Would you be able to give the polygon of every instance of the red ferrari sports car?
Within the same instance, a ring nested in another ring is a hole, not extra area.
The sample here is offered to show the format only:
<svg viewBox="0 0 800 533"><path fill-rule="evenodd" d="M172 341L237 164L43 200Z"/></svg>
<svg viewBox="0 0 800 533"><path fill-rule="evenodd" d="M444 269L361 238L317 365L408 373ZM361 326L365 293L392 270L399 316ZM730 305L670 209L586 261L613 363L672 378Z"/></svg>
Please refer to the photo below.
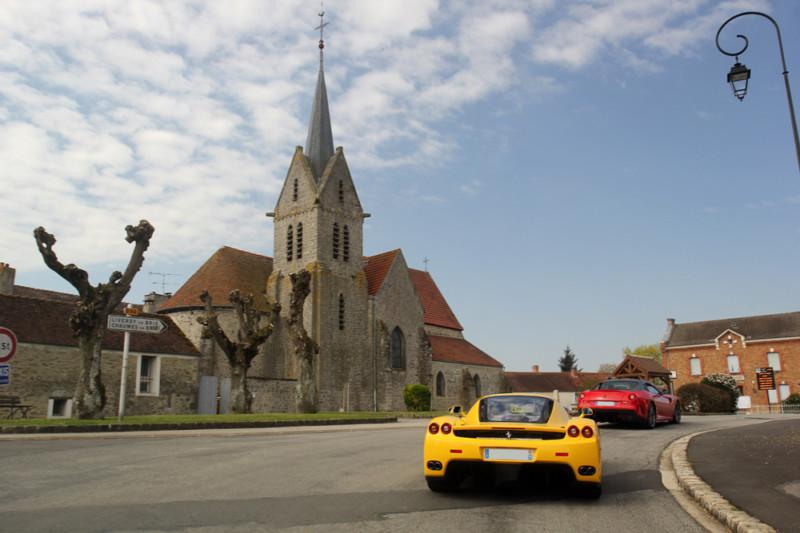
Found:
<svg viewBox="0 0 800 533"><path fill-rule="evenodd" d="M658 422L681 423L681 409L679 400L677 396L663 392L650 382L637 379L609 379L598 384L592 389L580 393L578 403L578 409L590 408L592 412L591 418L599 422L635 423L644 425L647 429L653 429Z"/></svg>

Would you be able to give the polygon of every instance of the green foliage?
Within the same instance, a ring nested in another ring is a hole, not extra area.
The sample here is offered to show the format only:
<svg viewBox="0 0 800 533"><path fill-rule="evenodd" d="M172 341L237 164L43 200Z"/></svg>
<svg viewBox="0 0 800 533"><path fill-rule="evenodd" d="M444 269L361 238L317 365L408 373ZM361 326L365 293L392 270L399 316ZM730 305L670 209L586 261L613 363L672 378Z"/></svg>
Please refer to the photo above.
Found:
<svg viewBox="0 0 800 533"><path fill-rule="evenodd" d="M702 383L689 383L680 387L677 392L684 412L689 413L722 413L730 411L731 397L729 390Z"/></svg>
<svg viewBox="0 0 800 533"><path fill-rule="evenodd" d="M630 355L653 358L660 363L662 362L662 356L658 344L652 344L650 345L640 345L632 349L625 347L622 352L626 355Z"/></svg>
<svg viewBox="0 0 800 533"><path fill-rule="evenodd" d="M403 395L405 404L409 411L429 411L431 403L431 394L430 390L427 386L419 384L408 385L404 386Z"/></svg>
<svg viewBox="0 0 800 533"><path fill-rule="evenodd" d="M564 355L560 358L558 364L562 372L568 372L574 369L577 371L581 371L577 367L577 357L568 345L567 345L564 351Z"/></svg>
<svg viewBox="0 0 800 533"><path fill-rule="evenodd" d="M726 374L715 373L707 376L702 379L701 383L715 387L728 392L731 398L729 407L726 411L733 412L737 411L737 403L740 392L733 377Z"/></svg>
<svg viewBox="0 0 800 533"><path fill-rule="evenodd" d="M783 403L785 405L800 405L800 393L793 393L784 400Z"/></svg>

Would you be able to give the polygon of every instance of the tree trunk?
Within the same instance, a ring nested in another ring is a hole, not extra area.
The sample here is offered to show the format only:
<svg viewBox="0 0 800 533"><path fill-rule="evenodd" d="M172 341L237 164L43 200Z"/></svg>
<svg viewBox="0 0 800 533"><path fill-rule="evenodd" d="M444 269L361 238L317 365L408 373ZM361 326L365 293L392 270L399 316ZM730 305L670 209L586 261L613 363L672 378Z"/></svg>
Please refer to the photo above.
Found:
<svg viewBox="0 0 800 533"><path fill-rule="evenodd" d="M231 364L231 390L230 407L232 412L237 414L250 413L251 409L252 399L247 384L247 366L245 355L242 346L236 346L236 352Z"/></svg>
<svg viewBox="0 0 800 533"><path fill-rule="evenodd" d="M296 390L296 407L298 412L303 413L317 413L317 394L316 381L314 369L314 360L315 346L313 342L310 338L304 339L301 337L295 339L295 352L303 355L298 358L298 370ZM303 344L307 345L305 347L299 346Z"/></svg>
<svg viewBox="0 0 800 533"><path fill-rule="evenodd" d="M102 418L107 398L101 375L102 359L101 346L105 328L101 327L98 331L93 332L89 335L79 338L79 349L82 361L80 374L74 398L74 406L78 419L91 419Z"/></svg>

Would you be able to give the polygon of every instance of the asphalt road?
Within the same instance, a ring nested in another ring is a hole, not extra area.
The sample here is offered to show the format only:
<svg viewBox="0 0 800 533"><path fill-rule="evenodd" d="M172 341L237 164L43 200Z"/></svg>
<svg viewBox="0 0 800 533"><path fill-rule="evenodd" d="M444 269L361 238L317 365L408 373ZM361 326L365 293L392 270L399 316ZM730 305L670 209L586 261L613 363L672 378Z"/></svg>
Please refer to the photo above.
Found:
<svg viewBox="0 0 800 533"><path fill-rule="evenodd" d="M597 501L582 501L565 492L510 487L492 490L467 488L458 494L441 495L429 492L422 477L421 460L424 423L312 430L253 431L240 436L221 432L215 435L135 437L70 440L0 440L0 532L183 531L187 532L298 531L610 531L690 532L703 531L675 502L661 484L658 466L660 451L678 436L714 427L738 425L757 421L740 417L713 417L684 417L684 424L661 426L652 431L601 426L604 470L604 495Z"/></svg>

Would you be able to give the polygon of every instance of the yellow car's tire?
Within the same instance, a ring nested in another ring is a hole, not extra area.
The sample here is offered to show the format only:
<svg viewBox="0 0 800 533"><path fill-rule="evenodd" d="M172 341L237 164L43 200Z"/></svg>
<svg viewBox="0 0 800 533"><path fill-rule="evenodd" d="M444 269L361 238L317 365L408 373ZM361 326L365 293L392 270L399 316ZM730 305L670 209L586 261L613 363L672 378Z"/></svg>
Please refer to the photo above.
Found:
<svg viewBox="0 0 800 533"><path fill-rule="evenodd" d="M595 500L599 498L602 493L602 486L600 483L578 482L576 489L578 496L584 499L588 499Z"/></svg>

